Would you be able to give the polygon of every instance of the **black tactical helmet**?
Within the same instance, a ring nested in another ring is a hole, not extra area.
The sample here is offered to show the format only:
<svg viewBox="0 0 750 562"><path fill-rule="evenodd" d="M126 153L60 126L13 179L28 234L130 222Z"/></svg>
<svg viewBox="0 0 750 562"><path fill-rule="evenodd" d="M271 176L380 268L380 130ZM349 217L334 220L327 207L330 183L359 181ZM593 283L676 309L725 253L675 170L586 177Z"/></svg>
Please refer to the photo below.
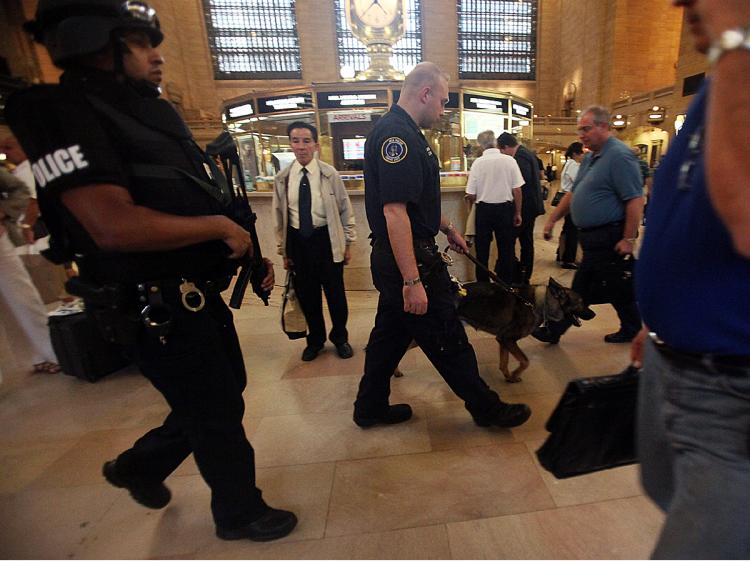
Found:
<svg viewBox="0 0 750 562"><path fill-rule="evenodd" d="M117 30L143 30L150 36L152 44L156 46L162 42L163 37L155 10L145 2L136 0L39 0L35 19L26 23L23 27L33 34L35 40L45 45L54 63L60 66L73 57L95 53L106 47L113 38L112 33Z"/></svg>

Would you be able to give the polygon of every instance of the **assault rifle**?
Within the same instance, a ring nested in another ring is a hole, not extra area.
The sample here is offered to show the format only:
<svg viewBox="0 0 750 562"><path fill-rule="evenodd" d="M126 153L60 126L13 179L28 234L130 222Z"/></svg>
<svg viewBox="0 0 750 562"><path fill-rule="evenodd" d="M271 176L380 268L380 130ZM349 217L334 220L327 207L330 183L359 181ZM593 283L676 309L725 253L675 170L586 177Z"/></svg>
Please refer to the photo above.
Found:
<svg viewBox="0 0 750 562"><path fill-rule="evenodd" d="M252 285L253 291L268 307L270 291L263 289L261 285L267 274L267 267L263 259L255 225L257 218L250 205L248 198L245 180L239 156L231 135L225 131L207 145L206 152L209 157L218 156L221 162L231 198L229 205L229 217L250 233L253 248L252 255L248 253L240 259L241 268L236 280L228 306L236 309L240 308L248 283ZM235 172L239 185L235 186L233 179Z"/></svg>

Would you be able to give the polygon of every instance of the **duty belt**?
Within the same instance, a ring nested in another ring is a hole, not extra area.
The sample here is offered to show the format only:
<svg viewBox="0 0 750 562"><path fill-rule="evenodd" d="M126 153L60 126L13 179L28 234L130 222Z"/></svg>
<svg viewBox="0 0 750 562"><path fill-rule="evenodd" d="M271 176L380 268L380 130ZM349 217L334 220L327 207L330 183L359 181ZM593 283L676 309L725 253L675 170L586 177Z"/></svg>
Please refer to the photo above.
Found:
<svg viewBox="0 0 750 562"><path fill-rule="evenodd" d="M199 312L205 307L207 295L216 295L227 286L225 280L192 280L182 279L151 281L137 284L136 288L140 305L143 306L140 313L141 319L149 334L157 338L162 344L166 344L166 337L171 329L172 319L172 311L169 303L178 300L185 309L190 312Z"/></svg>

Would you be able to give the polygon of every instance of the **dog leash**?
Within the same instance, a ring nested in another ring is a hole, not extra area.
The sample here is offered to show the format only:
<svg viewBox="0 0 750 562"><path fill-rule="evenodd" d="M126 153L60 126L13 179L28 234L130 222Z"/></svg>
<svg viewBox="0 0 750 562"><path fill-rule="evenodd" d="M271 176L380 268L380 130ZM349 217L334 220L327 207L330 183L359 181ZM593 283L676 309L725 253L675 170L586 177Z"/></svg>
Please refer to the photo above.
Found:
<svg viewBox="0 0 750 562"><path fill-rule="evenodd" d="M469 253L461 252L456 252L466 257L479 268L488 273L489 277L505 291L510 293L519 300L526 305L534 308L534 304L524 298L508 284L501 279L496 273L492 271L486 266L477 260L478 259ZM450 247L449 245L445 250L446 254Z"/></svg>

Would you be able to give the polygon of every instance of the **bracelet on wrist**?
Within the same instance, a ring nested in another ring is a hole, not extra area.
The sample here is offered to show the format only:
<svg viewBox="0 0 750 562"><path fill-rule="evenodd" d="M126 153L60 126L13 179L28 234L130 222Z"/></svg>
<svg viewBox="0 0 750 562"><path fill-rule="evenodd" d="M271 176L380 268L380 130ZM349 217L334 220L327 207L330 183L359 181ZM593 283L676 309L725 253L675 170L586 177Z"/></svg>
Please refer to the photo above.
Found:
<svg viewBox="0 0 750 562"><path fill-rule="evenodd" d="M622 239L632 244L636 242L637 237L632 237L634 238L624 238Z"/></svg>
<svg viewBox="0 0 750 562"><path fill-rule="evenodd" d="M407 286L409 287L417 285L422 283L420 276L415 278L410 280L404 280L403 282L403 286Z"/></svg>

